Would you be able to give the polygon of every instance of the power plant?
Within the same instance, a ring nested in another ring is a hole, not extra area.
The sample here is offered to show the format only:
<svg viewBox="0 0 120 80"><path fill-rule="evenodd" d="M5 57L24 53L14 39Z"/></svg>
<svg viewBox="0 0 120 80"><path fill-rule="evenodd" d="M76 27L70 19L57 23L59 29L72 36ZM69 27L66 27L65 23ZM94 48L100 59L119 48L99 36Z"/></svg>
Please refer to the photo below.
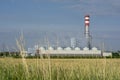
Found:
<svg viewBox="0 0 120 80"><path fill-rule="evenodd" d="M45 55L49 54L51 56L103 56L101 57L106 56L112 56L112 53L106 52L105 52L102 50L97 49L96 47L92 47L92 36L91 36L89 28L90 28L90 15L85 15L84 20L85 20L84 23L85 23L84 28L84 33L86 41L85 44L86 42L86 47L85 47L81 49L80 47L76 46L77 44L76 39L74 37L70 39L71 45L70 47L62 47L57 45L57 47L53 47L49 45L46 47L41 46L37 45L36 45L32 48L28 48L28 50L26 56L30 56L41 55Z"/></svg>

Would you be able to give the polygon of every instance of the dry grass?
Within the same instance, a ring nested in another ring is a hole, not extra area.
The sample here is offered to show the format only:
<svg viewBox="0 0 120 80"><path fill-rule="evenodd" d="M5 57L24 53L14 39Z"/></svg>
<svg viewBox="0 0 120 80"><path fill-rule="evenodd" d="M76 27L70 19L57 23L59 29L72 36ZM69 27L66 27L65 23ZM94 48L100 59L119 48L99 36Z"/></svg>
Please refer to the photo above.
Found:
<svg viewBox="0 0 120 80"><path fill-rule="evenodd" d="M26 59L26 64L28 68L27 70L28 70L29 75L26 75L26 70L24 65L23 67L23 60L21 59L5 58L1 58L0 61L0 80L120 80L120 59Z"/></svg>

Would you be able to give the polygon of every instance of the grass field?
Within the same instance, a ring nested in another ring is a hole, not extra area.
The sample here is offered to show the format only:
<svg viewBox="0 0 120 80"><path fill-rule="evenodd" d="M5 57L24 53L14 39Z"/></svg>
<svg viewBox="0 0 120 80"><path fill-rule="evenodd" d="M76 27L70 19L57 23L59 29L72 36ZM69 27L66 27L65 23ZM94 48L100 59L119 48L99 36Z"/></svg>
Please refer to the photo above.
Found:
<svg viewBox="0 0 120 80"><path fill-rule="evenodd" d="M23 59L5 58L0 58L0 80L120 80L120 59Z"/></svg>

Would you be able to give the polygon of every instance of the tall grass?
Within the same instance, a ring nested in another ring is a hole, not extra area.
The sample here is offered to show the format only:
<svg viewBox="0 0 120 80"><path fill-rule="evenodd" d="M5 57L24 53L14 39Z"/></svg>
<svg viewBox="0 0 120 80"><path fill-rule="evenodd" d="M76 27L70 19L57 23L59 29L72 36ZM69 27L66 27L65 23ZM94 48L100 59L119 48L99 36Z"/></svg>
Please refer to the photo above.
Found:
<svg viewBox="0 0 120 80"><path fill-rule="evenodd" d="M25 49L25 42L24 37L22 32L20 38L16 39L16 43L21 57L22 57L22 63L24 71L26 77L24 78L27 80L29 80L30 75L29 74L28 67L25 57L26 56Z"/></svg>
<svg viewBox="0 0 120 80"><path fill-rule="evenodd" d="M26 70L21 59L3 58L1 58L0 61L0 80L120 80L120 59L51 59L49 64L49 59L26 59L27 67L29 75L26 75Z"/></svg>
<svg viewBox="0 0 120 80"><path fill-rule="evenodd" d="M40 55L41 59L38 58L34 59L26 59L25 56L25 52L24 54L25 48L24 49L25 45L24 39L22 34L19 39L16 39L17 46L20 52L20 54L22 58L17 59L13 58L0 58L0 80L120 80L120 59L51 59L49 54L49 50L47 53L47 58L44 59L42 56L43 55ZM48 48L49 46L49 41L47 40Z"/></svg>

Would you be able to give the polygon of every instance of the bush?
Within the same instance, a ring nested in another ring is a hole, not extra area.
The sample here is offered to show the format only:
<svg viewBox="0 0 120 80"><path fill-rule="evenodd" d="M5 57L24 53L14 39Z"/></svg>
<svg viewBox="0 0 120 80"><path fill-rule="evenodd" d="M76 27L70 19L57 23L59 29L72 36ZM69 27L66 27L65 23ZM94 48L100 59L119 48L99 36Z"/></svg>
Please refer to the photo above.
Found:
<svg viewBox="0 0 120 80"><path fill-rule="evenodd" d="M116 51L118 52L112 52L112 58L120 58L120 51Z"/></svg>

